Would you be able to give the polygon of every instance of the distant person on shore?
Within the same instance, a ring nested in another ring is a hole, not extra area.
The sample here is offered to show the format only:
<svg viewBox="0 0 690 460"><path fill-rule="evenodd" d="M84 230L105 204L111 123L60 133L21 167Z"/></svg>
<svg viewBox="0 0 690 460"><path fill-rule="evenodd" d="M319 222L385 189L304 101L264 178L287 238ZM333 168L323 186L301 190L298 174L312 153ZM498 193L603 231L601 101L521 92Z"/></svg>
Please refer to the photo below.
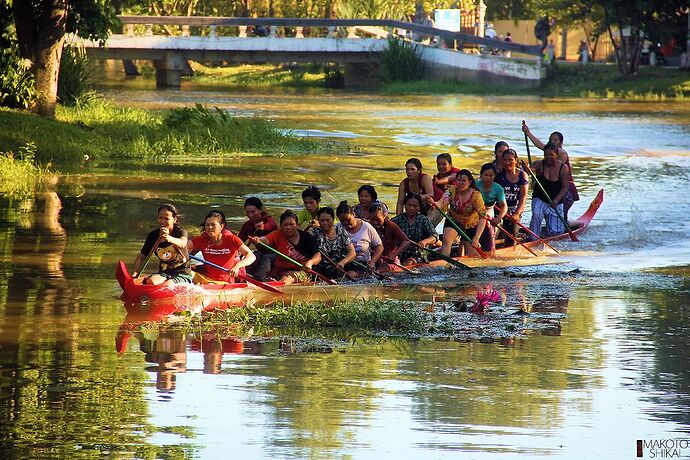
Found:
<svg viewBox="0 0 690 460"><path fill-rule="evenodd" d="M550 30L551 23L547 14L545 16L538 20L534 28L534 34L537 39L541 42L541 50L543 53L547 46L547 41L551 31Z"/></svg>
<svg viewBox="0 0 690 460"><path fill-rule="evenodd" d="M512 37L510 32L507 32L507 33L504 39L504 42L508 43L512 43ZM504 56L507 57L511 57L511 51L509 50L505 50L504 52Z"/></svg>

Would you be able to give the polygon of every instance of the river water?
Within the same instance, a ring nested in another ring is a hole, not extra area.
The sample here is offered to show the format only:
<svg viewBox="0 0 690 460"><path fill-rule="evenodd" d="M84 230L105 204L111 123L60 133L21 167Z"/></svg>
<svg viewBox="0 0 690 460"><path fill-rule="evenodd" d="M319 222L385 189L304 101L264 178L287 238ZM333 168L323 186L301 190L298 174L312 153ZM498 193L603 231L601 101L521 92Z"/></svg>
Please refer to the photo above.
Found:
<svg viewBox="0 0 690 460"><path fill-rule="evenodd" d="M155 92L149 83L111 83L102 91L121 105L158 108L203 103L241 114L267 116L299 134L325 136L351 144L350 153L238 158L112 165L94 160L62 176L55 187L32 196L2 197L0 204L0 392L2 457L43 458L226 458L231 451L249 458L374 458L505 458L554 456L564 458L635 458L639 439L645 457L662 456L651 441L675 439L679 455L690 456L690 408L689 327L690 203L682 192L690 187L690 108L688 104L558 100L523 97L393 96L324 91L241 91L188 84L180 91ZM541 138L553 130L563 131L582 199L572 208L571 219L580 215L600 188L605 188L605 202L579 243L559 242L560 256L546 254L515 267L478 262L474 277L461 274L374 291L381 297L405 297L429 303L432 294L449 301L467 299L490 283L506 293L506 306L523 304L556 320L558 327L542 328L512 340L488 340L349 338L318 348L297 339L258 341L172 333L155 324L139 330L116 351L116 338L125 315L113 269L117 259L132 262L147 231L155 225L155 210L162 200L178 204L190 231L211 206L221 206L235 229L244 221L241 206L247 195L259 195L274 214L300 204L299 193L309 183L324 187L324 202L356 201L355 190L363 183L375 184L382 200L393 204L407 157L417 156L431 172L437 153L450 152L456 165L477 170L497 140L505 140L525 154L520 122L524 118Z"/></svg>

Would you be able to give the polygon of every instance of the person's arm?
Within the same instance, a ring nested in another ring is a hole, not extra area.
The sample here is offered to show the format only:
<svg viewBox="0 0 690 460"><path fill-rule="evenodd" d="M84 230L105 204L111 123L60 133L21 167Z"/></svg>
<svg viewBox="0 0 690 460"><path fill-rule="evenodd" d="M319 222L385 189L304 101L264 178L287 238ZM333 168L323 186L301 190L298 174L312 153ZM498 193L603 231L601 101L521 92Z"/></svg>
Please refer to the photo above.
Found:
<svg viewBox="0 0 690 460"><path fill-rule="evenodd" d="M160 236L160 232L157 236L153 231L153 237L151 233L148 235L142 248L140 252L137 256L134 263L132 275L135 279L142 268L144 261L149 253L150 253L153 247Z"/></svg>
<svg viewBox="0 0 690 460"><path fill-rule="evenodd" d="M439 240L438 235L432 222L428 219L425 220L425 229L424 227L425 234L430 235L418 242L422 247L435 246Z"/></svg>
<svg viewBox="0 0 690 460"><path fill-rule="evenodd" d="M186 234L184 234L179 237L173 237L165 227L161 231L161 241L166 241L179 249L185 249L188 242L188 238Z"/></svg>
<svg viewBox="0 0 690 460"><path fill-rule="evenodd" d="M393 222L388 223L392 225L393 231L397 240L398 244L394 250L389 253L386 257L389 261L394 261L396 257L400 254L405 252L411 243L409 239L401 229Z"/></svg>
<svg viewBox="0 0 690 460"><path fill-rule="evenodd" d="M479 217L479 221L473 238L471 243L474 248L479 247L479 240L485 228L486 224L486 210L484 201L481 193L477 191L474 195L472 202L474 210L478 213Z"/></svg>
<svg viewBox="0 0 690 460"><path fill-rule="evenodd" d="M499 206L499 212L493 220L492 222L494 226L500 225L503 219L508 212L508 208L507 203L505 197L505 193L503 188L499 186L495 189L499 191L498 192L497 202Z"/></svg>
<svg viewBox="0 0 690 460"><path fill-rule="evenodd" d="M339 266L344 269L345 265L354 260L355 260L356 256L356 252L353 244L349 243L347 246L347 253L345 257L335 264Z"/></svg>
<svg viewBox="0 0 690 460"><path fill-rule="evenodd" d="M422 174L422 180L421 187L423 191L420 198L425 199L429 195L433 200L434 194L433 183L431 177L427 174Z"/></svg>
<svg viewBox="0 0 690 460"><path fill-rule="evenodd" d="M305 266L305 271L309 271L311 269L316 265L321 262L321 253L318 251L316 251L313 256L306 261L303 265Z"/></svg>
<svg viewBox="0 0 690 460"><path fill-rule="evenodd" d="M569 180L570 174L568 165L562 165L560 169L560 178L561 188L557 195L552 200L551 206L555 209L558 204L561 203L564 197L567 192L569 185Z"/></svg>
<svg viewBox="0 0 690 460"><path fill-rule="evenodd" d="M558 158L559 160L567 165L569 164L569 156L566 150L562 148L559 148L558 151Z"/></svg>
<svg viewBox="0 0 690 460"><path fill-rule="evenodd" d="M447 176L442 178L438 178L437 176L434 176L434 180L433 183L438 186L441 185L446 185L450 183L455 181L457 177L457 173L451 172L451 174Z"/></svg>
<svg viewBox="0 0 690 460"><path fill-rule="evenodd" d="M381 257L384 249L383 244L378 244L375 248L368 265L373 268L374 268Z"/></svg>
<svg viewBox="0 0 690 460"><path fill-rule="evenodd" d="M400 186L399 184L398 196L396 206L396 215L399 215L403 213L404 201L405 190L404 187L404 181L401 181Z"/></svg>
<svg viewBox="0 0 690 460"><path fill-rule="evenodd" d="M136 278L146 257L145 255L140 253L136 258L134 264L133 269L132 276Z"/></svg>
<svg viewBox="0 0 690 460"><path fill-rule="evenodd" d="M238 250L238 252L244 257L234 265L234 266L230 268L230 273L233 277L237 277L241 268L246 267L252 264L256 259L256 257L246 244L242 244Z"/></svg>
<svg viewBox="0 0 690 460"><path fill-rule="evenodd" d="M263 223L263 227L261 230L266 233L269 233L278 229L277 223L276 223L275 219L271 216L266 216L266 218L259 223Z"/></svg>
<svg viewBox="0 0 690 460"><path fill-rule="evenodd" d="M542 141L532 134L529 128L523 120L522 129L522 131L527 135L534 145L536 147L540 149L543 149L545 145Z"/></svg>
<svg viewBox="0 0 690 460"><path fill-rule="evenodd" d="M524 212L526 202L529 191L529 179L526 172L522 171L521 170L520 174L523 179L524 183L520 187L520 194L518 204L515 213L512 215L519 220Z"/></svg>

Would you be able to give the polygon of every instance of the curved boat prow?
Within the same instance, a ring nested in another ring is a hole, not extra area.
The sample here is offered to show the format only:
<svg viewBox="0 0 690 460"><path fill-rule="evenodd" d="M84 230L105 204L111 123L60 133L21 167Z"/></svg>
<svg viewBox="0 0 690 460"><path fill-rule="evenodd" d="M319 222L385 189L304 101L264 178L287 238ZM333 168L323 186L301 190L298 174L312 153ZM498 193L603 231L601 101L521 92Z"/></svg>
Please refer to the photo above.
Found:
<svg viewBox="0 0 690 460"><path fill-rule="evenodd" d="M116 277L119 284L124 291L126 291L126 287L129 282L133 281L133 280L127 269L126 265L123 261L119 261L116 267Z"/></svg>

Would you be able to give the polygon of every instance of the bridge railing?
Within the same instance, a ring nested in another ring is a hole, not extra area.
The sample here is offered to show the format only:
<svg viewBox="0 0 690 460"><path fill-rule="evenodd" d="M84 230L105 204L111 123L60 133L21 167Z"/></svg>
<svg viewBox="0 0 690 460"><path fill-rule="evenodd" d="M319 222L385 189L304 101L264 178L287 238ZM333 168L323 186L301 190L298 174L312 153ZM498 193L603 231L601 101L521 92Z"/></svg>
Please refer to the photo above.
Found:
<svg viewBox="0 0 690 460"><path fill-rule="evenodd" d="M527 45L480 37L466 33L454 32L402 21L383 19L333 19L311 18L263 18L180 16L119 16L123 29L124 35L131 36L135 35L135 26L143 26L143 35L153 35L154 26L168 28L174 25L182 36L189 36L191 27L205 29L210 37L218 36L228 28L236 29L237 37L247 37L248 27L262 27L270 37L276 37L279 29L283 29L283 36L292 36L296 38L319 37L325 32L325 36L331 38L342 37L350 39L360 38L357 34L358 27L375 27L387 29L391 34L394 29L409 31L412 35L436 37L437 41L449 40L457 42L461 50L466 43L488 48L531 55L541 55L540 46Z"/></svg>

